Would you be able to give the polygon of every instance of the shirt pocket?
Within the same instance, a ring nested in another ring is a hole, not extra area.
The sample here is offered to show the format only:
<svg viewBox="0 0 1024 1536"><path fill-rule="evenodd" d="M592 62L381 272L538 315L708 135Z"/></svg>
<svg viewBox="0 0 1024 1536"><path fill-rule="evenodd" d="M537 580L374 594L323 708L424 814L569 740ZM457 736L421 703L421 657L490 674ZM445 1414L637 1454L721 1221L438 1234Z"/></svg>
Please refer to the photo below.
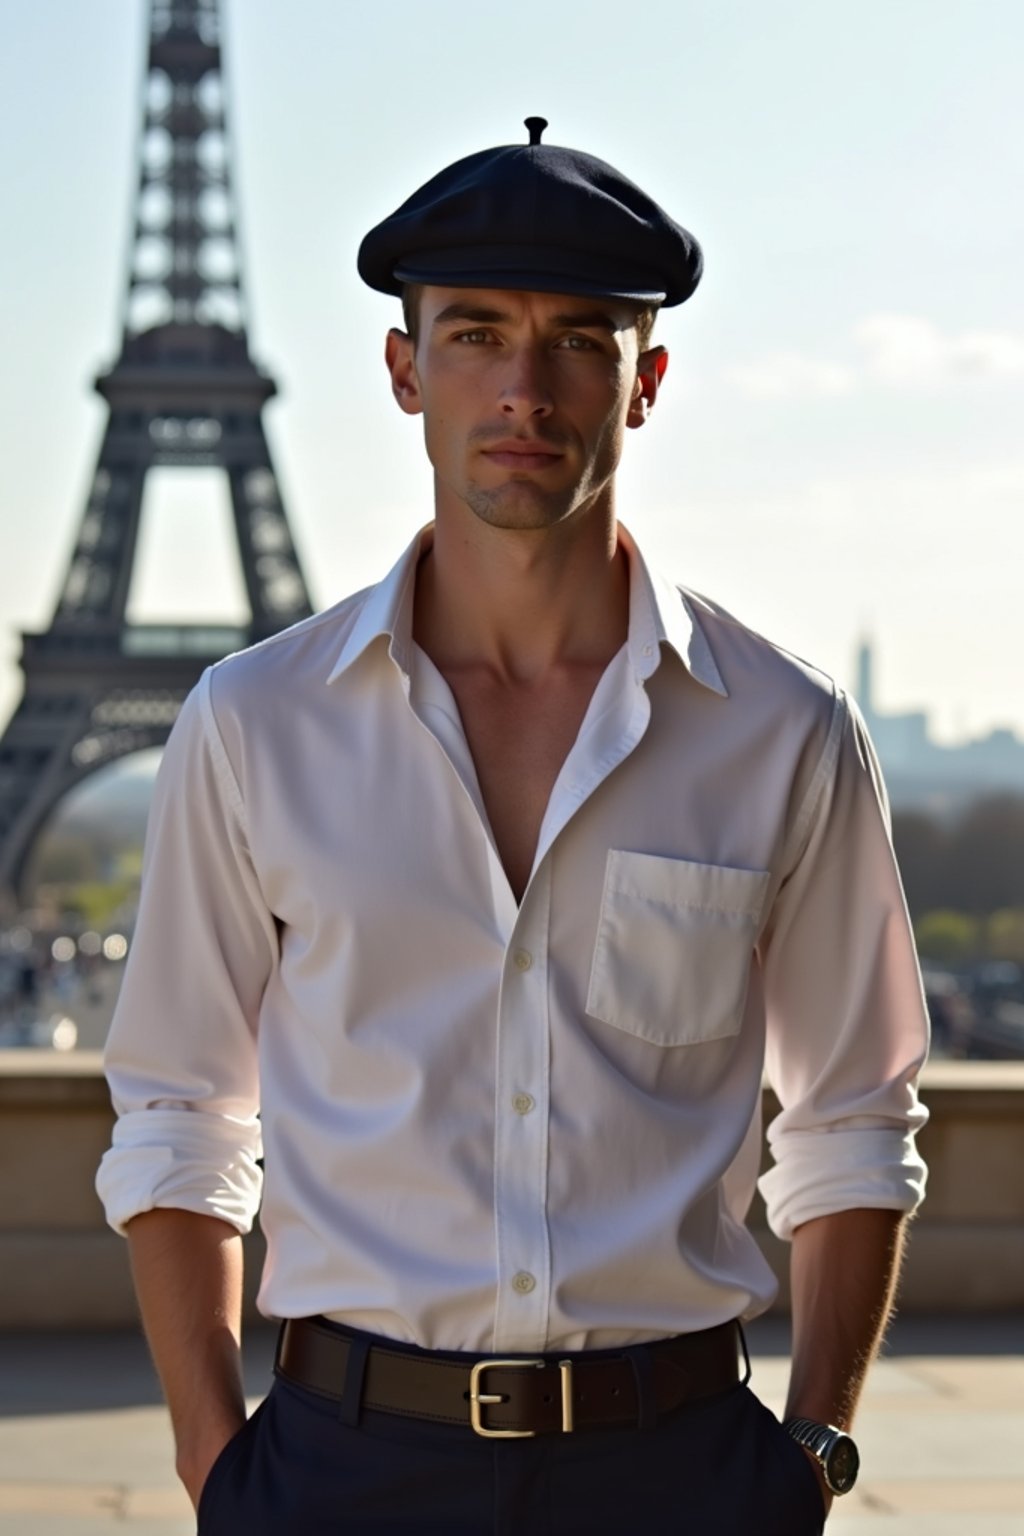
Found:
<svg viewBox="0 0 1024 1536"><path fill-rule="evenodd" d="M745 1002L750 966L769 879L768 873L615 850L608 853L601 909L591 969L586 1008L588 1014L654 1044L665 1046L693 1044L727 1037L738 1032Z"/></svg>

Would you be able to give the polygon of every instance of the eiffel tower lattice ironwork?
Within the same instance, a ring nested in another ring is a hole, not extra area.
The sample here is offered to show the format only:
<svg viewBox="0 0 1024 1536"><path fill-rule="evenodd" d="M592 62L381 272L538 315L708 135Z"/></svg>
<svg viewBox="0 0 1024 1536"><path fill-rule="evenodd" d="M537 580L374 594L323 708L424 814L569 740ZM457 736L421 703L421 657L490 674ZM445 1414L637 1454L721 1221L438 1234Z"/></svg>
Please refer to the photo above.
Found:
<svg viewBox="0 0 1024 1536"><path fill-rule="evenodd" d="M142 126L120 356L95 386L110 408L98 461L50 629L23 637L24 695L0 741L0 892L18 893L36 836L59 800L80 780L116 758L164 743L185 696L208 662L308 615L312 610L265 439L261 410L277 386L250 358L228 146L218 0L151 0ZM226 472L251 621L248 627L130 624L126 616L146 475L156 465L220 467Z"/></svg>

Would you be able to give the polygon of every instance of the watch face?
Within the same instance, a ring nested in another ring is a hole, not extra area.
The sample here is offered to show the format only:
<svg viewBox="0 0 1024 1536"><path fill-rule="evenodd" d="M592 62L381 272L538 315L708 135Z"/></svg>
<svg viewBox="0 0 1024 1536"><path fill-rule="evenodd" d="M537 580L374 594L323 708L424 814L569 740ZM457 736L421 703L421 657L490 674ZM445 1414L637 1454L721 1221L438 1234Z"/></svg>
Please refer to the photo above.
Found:
<svg viewBox="0 0 1024 1536"><path fill-rule="evenodd" d="M825 1461L825 1479L835 1494L846 1494L855 1484L859 1468L859 1455L854 1441L848 1436L844 1435L838 1437L828 1452Z"/></svg>

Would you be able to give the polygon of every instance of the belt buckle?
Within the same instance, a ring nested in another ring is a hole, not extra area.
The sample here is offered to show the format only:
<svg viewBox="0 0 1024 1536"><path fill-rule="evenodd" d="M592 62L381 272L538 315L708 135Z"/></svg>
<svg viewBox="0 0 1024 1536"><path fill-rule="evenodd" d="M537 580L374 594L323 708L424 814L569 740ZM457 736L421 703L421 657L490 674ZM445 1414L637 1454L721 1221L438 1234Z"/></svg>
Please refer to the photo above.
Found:
<svg viewBox="0 0 1024 1536"><path fill-rule="evenodd" d="M469 1398L471 1427L476 1434L486 1438L525 1438L537 1435L535 1430L497 1430L488 1428L483 1421L484 1405L502 1403L506 1399L501 1393L486 1393L481 1390L482 1379L485 1372L502 1369L544 1368L549 1363L542 1359L488 1359L477 1363L470 1369L470 1387ZM564 1360L559 1362L562 1408L562 1432L570 1432L573 1427L572 1382L572 1361Z"/></svg>

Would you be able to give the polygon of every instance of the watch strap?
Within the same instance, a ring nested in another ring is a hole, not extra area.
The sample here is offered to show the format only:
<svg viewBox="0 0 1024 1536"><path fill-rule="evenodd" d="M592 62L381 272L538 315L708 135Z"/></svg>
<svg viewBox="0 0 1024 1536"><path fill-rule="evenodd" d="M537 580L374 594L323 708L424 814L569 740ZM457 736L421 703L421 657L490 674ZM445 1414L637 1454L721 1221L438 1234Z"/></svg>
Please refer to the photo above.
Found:
<svg viewBox="0 0 1024 1536"><path fill-rule="evenodd" d="M843 1433L838 1427L807 1418L798 1417L785 1420L783 1426L789 1434L821 1460L836 1435Z"/></svg>
<svg viewBox="0 0 1024 1536"><path fill-rule="evenodd" d="M835 1495L840 1495L849 1491L853 1484L853 1477L841 1487L836 1486L829 1474L829 1463L830 1453L838 1441L847 1441L854 1452L856 1448L850 1436L837 1426L802 1417L795 1417L783 1421L783 1427L790 1436L813 1455L822 1469L826 1484ZM856 1474L856 1457L853 1469L854 1479Z"/></svg>

